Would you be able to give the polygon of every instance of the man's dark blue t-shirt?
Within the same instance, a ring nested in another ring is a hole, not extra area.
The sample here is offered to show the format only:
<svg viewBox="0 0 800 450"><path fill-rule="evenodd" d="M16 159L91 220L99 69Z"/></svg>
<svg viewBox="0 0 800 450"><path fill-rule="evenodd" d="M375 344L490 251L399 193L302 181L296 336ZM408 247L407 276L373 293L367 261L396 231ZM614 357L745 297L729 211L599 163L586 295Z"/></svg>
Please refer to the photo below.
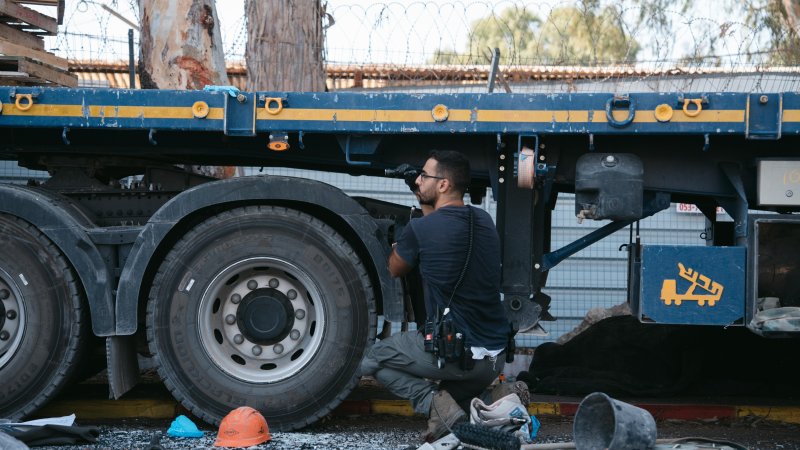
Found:
<svg viewBox="0 0 800 450"><path fill-rule="evenodd" d="M450 305L450 312L457 328L465 331L466 346L483 347L490 351L505 348L510 327L499 296L501 273L500 243L496 229L489 214L479 208L472 208L474 215L474 234L471 258L465 276ZM413 267L418 266L424 283L425 301L428 315L432 317L434 305L438 305L441 312L446 307L464 264L469 243L469 206L445 206L421 218L413 219L405 229L397 242L396 251L403 260Z"/></svg>

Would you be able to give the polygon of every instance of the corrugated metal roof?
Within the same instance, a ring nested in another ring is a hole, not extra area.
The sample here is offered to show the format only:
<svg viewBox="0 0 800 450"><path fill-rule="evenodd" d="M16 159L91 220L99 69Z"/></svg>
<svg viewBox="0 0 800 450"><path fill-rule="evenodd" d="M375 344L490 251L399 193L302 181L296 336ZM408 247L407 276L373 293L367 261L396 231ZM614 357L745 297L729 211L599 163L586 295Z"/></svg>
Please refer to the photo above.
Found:
<svg viewBox="0 0 800 450"><path fill-rule="evenodd" d="M662 80L704 80L715 78L751 80L762 89L761 81L769 78L784 79L789 78L800 79L800 67L756 68L735 71L722 68L677 68L655 70L634 66L595 67L551 66L515 66L502 69L504 80L517 85L529 83L559 82L560 89L571 91L574 84L593 85L614 81L628 82ZM384 89L388 88L452 86L486 86L490 72L488 66L423 66L419 67L390 65L328 65L326 69L327 75L327 86L329 90L353 89ZM105 63L71 61L69 70L78 76L80 85L91 87L129 88L129 68L125 62ZM247 77L246 68L242 63L230 64L227 68L229 84L245 91ZM530 89L520 88L514 92L526 92ZM723 87L716 90L730 91ZM795 90L784 86L785 90Z"/></svg>

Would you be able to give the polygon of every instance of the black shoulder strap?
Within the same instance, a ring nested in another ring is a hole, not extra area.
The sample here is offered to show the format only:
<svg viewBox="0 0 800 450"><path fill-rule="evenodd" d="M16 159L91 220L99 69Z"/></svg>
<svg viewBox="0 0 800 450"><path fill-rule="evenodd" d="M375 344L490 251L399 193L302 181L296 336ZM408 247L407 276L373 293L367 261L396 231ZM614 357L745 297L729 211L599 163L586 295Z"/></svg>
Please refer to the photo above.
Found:
<svg viewBox="0 0 800 450"><path fill-rule="evenodd" d="M453 300L454 297L457 290L463 281L465 275L469 264L473 247L474 233L474 216L473 207L467 205L469 213L469 238L466 257L462 270L452 292L446 307L448 309Z"/></svg>

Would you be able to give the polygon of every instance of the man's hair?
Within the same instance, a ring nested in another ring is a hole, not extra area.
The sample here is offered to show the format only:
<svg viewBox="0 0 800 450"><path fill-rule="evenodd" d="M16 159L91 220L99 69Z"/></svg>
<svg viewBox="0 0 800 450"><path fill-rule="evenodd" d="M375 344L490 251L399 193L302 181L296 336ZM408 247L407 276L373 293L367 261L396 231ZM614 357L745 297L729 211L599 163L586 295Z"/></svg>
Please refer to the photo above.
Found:
<svg viewBox="0 0 800 450"><path fill-rule="evenodd" d="M471 180L471 170L469 161L461 152L446 150L432 150L429 154L429 158L434 159L437 163L437 168L440 173L438 175L446 178L453 184L453 189L463 195L466 192Z"/></svg>

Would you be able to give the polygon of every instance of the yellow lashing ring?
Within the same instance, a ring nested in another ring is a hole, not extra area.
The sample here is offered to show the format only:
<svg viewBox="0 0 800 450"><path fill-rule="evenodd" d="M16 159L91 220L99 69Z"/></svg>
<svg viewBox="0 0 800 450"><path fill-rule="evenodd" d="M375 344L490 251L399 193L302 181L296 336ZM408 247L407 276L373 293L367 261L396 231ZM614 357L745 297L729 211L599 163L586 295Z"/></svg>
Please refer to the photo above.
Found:
<svg viewBox="0 0 800 450"><path fill-rule="evenodd" d="M207 117L209 113L210 109L207 103L203 101L198 101L193 104L192 108L192 112L194 117L200 119Z"/></svg>
<svg viewBox="0 0 800 450"><path fill-rule="evenodd" d="M437 122L443 122L447 120L449 116L449 110L447 106L443 104L438 104L433 107L431 112L432 118Z"/></svg>
<svg viewBox="0 0 800 450"><path fill-rule="evenodd" d="M655 109L655 118L660 122L668 122L672 119L674 111L672 107L667 104L659 104Z"/></svg>
<svg viewBox="0 0 800 450"><path fill-rule="evenodd" d="M702 98L697 98L695 99L684 99L683 107L683 111L686 116L691 117L697 117L702 111ZM690 103L696 104L696 110L689 110L688 107Z"/></svg>
<svg viewBox="0 0 800 450"><path fill-rule="evenodd" d="M26 111L30 109L33 105L33 99L32 94L16 94L15 104L16 108L22 111ZM24 99L28 102L23 105L22 101Z"/></svg>
<svg viewBox="0 0 800 450"><path fill-rule="evenodd" d="M267 113L271 115L277 115L282 111L283 107L282 99L274 97L265 98L265 104L264 106ZM271 107L272 102L278 105L275 107Z"/></svg>

